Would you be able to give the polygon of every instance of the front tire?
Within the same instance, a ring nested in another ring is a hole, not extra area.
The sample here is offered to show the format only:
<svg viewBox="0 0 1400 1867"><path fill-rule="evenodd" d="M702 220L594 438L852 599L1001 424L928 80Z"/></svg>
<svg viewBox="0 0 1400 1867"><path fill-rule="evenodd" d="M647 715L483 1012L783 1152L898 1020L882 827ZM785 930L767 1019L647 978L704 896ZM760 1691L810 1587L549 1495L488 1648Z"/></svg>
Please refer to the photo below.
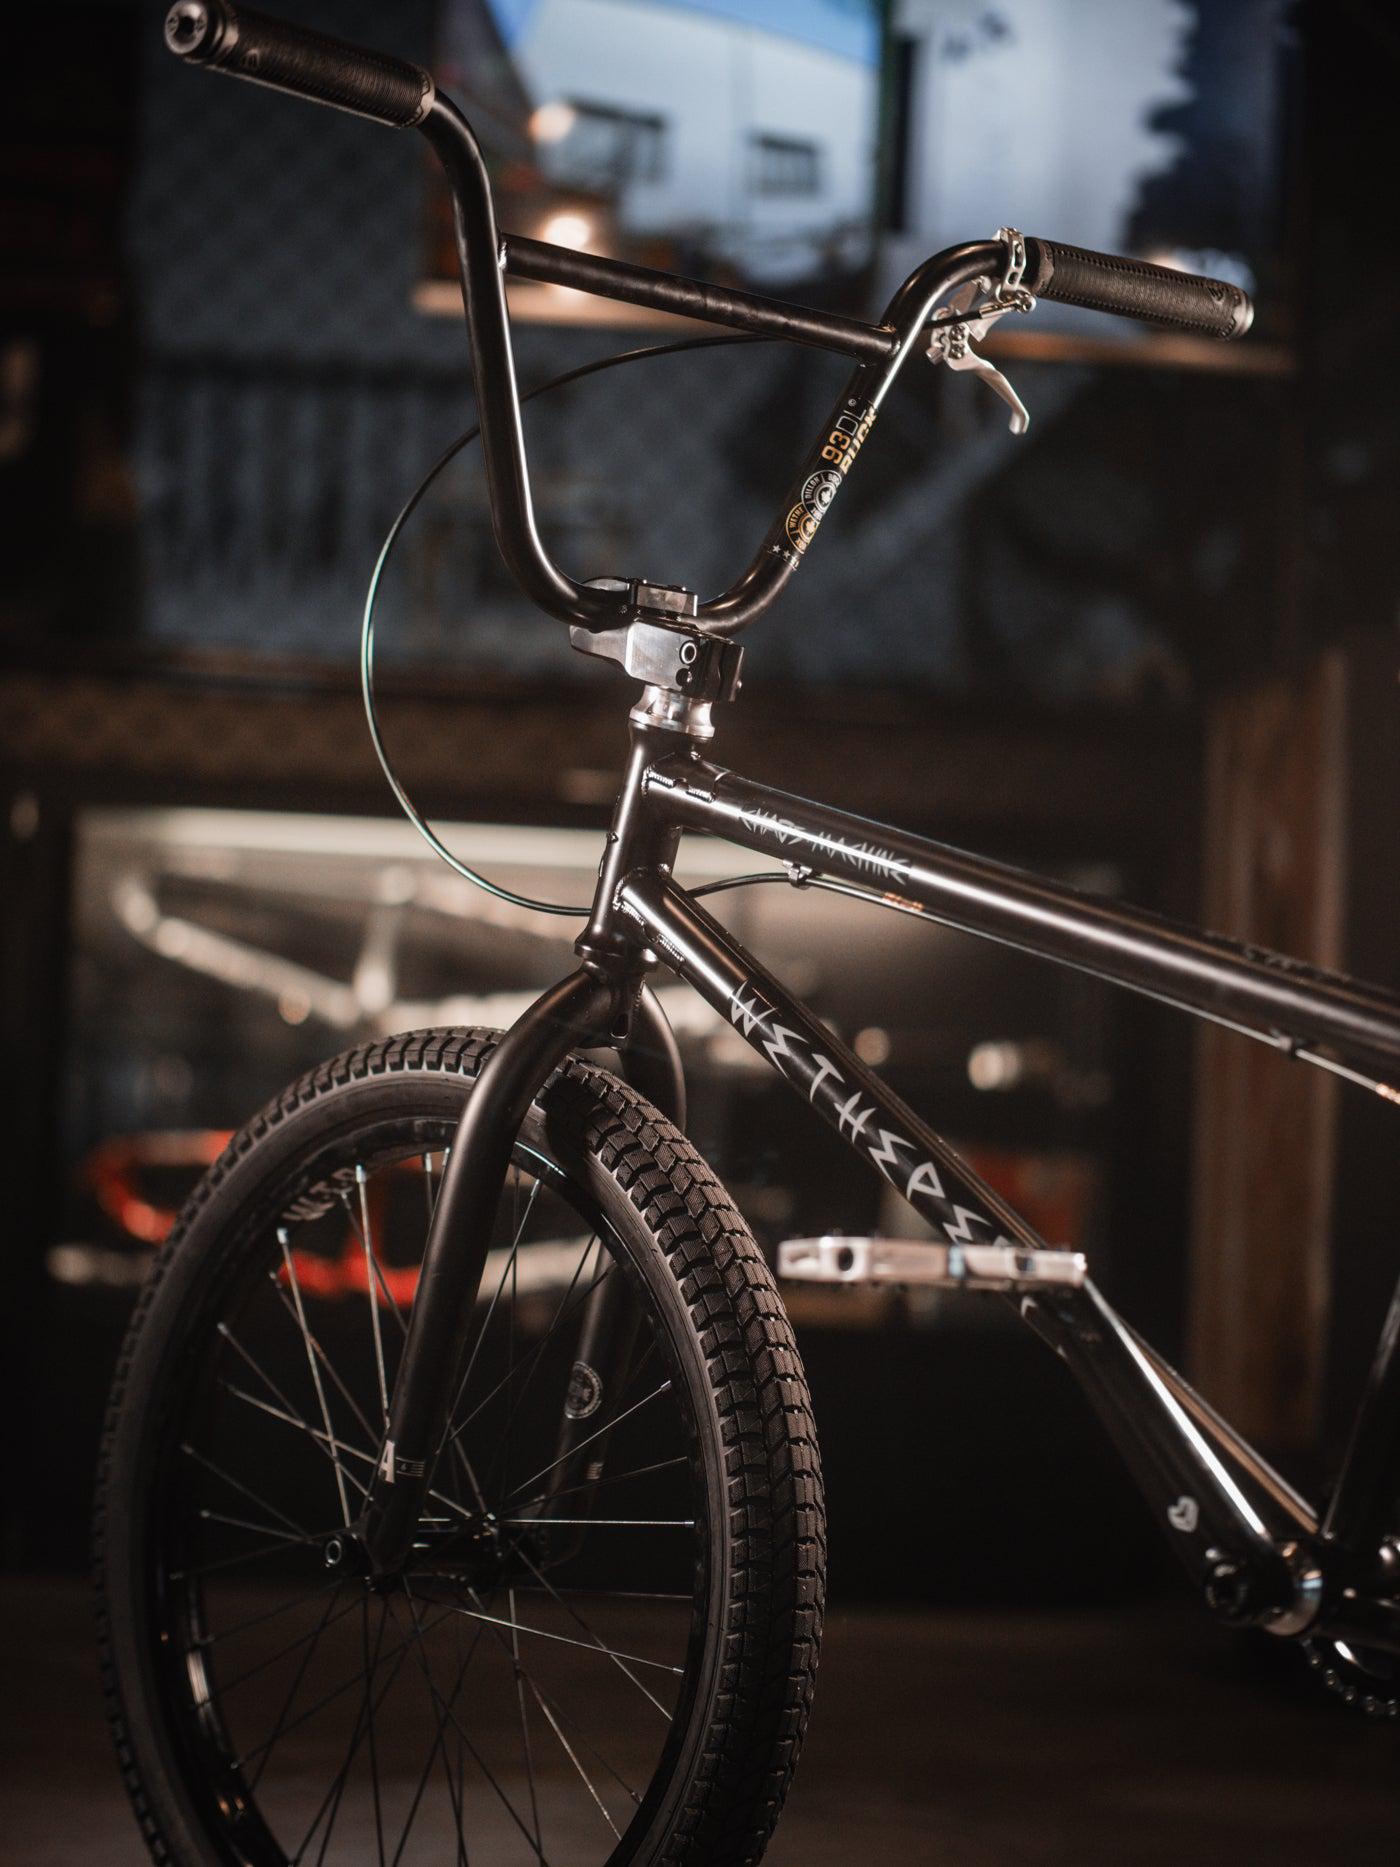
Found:
<svg viewBox="0 0 1400 1867"><path fill-rule="evenodd" d="M441 1160L495 1033L425 1031L352 1050L301 1079L236 1136L186 1205L145 1289L117 1367L101 1457L95 1540L104 1690L124 1776L154 1859L187 1863L343 1861L757 1862L782 1806L807 1723L824 1599L824 1508L808 1390L780 1297L750 1234L710 1169L666 1119L612 1074L573 1058L554 1074L522 1127L453 1416L410 1567L387 1585L325 1567L373 1468ZM573 1363L582 1308L607 1277L625 1286L627 1363L603 1379ZM563 1411L587 1456L555 1457Z"/></svg>

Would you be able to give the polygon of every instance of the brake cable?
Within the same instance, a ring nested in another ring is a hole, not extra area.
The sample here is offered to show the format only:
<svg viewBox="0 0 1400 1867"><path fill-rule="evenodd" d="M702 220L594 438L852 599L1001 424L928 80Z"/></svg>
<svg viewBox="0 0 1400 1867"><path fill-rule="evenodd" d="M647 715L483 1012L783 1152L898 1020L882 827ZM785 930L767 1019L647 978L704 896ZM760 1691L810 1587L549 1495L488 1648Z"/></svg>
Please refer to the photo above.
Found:
<svg viewBox="0 0 1400 1867"><path fill-rule="evenodd" d="M360 635L360 683L367 725L376 757L394 796L411 825L441 860L467 881L508 904L550 916L585 917L590 907L541 901L513 891L479 873L451 851L418 810L393 765L382 734L374 688L375 608L383 575L401 532L439 475L481 432L477 424L460 433L426 472L393 521L380 549L367 589ZM521 404L603 370L655 357L714 347L788 341L781 337L759 334L733 333L692 337L633 349L580 364L522 393ZM769 871L721 878L689 891L696 897L760 883L783 881L853 896L880 905L890 905L880 896L853 886L810 875ZM943 322L957 325L969 320L957 315Z"/></svg>

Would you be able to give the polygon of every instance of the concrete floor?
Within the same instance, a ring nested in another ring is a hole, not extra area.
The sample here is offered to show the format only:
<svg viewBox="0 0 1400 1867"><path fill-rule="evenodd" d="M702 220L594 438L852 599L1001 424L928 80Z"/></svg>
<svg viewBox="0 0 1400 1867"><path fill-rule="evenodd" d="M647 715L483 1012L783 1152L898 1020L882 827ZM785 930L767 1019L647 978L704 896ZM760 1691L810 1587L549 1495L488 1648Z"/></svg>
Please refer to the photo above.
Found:
<svg viewBox="0 0 1400 1867"><path fill-rule="evenodd" d="M926 1860L954 1867L1178 1867L1373 1867L1400 1861L1400 1725L1366 1723L1299 1681L1283 1651L1243 1646L1217 1630L1188 1602L1124 1610L832 1612L807 1753L766 1867L903 1867ZM7 1665L0 1707L1 1858L34 1867L133 1867L146 1860L116 1775L97 1701L87 1591L79 1581L0 1579Z"/></svg>

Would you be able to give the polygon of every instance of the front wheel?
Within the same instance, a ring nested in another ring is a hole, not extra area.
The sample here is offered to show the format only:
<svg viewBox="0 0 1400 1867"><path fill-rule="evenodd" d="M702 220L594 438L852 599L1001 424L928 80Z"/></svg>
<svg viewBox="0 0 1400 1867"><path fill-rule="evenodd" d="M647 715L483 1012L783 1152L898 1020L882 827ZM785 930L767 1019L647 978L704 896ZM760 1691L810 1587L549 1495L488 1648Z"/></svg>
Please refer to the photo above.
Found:
<svg viewBox="0 0 1400 1867"><path fill-rule="evenodd" d="M187 1204L144 1293L119 1362L104 1440L95 1534L104 1682L122 1768L153 1857L182 1863L757 1862L785 1796L807 1721L824 1593L824 1506L806 1383L779 1295L750 1234L709 1168L666 1119L611 1074L574 1059L555 1073L522 1127L425 1512L401 1575L370 1579L343 1559L377 1460L445 1150L495 1034L428 1031L351 1051L291 1087L234 1139Z"/></svg>

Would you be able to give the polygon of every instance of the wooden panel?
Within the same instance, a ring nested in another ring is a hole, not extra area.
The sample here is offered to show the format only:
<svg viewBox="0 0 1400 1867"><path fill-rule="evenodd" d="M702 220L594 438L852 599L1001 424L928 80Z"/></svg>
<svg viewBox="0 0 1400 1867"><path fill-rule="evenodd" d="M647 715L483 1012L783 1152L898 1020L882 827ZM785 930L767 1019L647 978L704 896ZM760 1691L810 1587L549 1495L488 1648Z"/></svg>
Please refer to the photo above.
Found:
<svg viewBox="0 0 1400 1867"><path fill-rule="evenodd" d="M799 794L826 798L852 810L963 839L990 831L1007 847L1099 858L1131 854L1147 872L1195 831L1197 749L1194 724L1178 716L1097 713L1056 715L955 707L920 694L776 689L756 681L737 707L722 711L712 752L715 761ZM323 670L258 681L195 665L181 669L72 670L14 669L0 677L0 766L34 786L118 801L229 802L303 808L394 809L369 743L356 683ZM381 685L385 739L411 793L426 809L454 814L595 821L607 812L624 763L631 689L603 672L572 689L437 677L430 686L390 674ZM1159 809L1164 796L1174 799L1170 820Z"/></svg>
<svg viewBox="0 0 1400 1867"><path fill-rule="evenodd" d="M1232 1033L1202 1026L1197 1053L1195 1214L1189 1328L1191 1370L1205 1392L1242 1432L1276 1448L1309 1448L1315 1441L1320 1415L1330 1283L1329 1229L1337 1086L1335 1080ZM1207 741L1204 918L1212 927L1327 966L1340 965L1344 871L1343 794L1345 690L1341 657L1333 655L1299 683L1274 683L1216 705Z"/></svg>

